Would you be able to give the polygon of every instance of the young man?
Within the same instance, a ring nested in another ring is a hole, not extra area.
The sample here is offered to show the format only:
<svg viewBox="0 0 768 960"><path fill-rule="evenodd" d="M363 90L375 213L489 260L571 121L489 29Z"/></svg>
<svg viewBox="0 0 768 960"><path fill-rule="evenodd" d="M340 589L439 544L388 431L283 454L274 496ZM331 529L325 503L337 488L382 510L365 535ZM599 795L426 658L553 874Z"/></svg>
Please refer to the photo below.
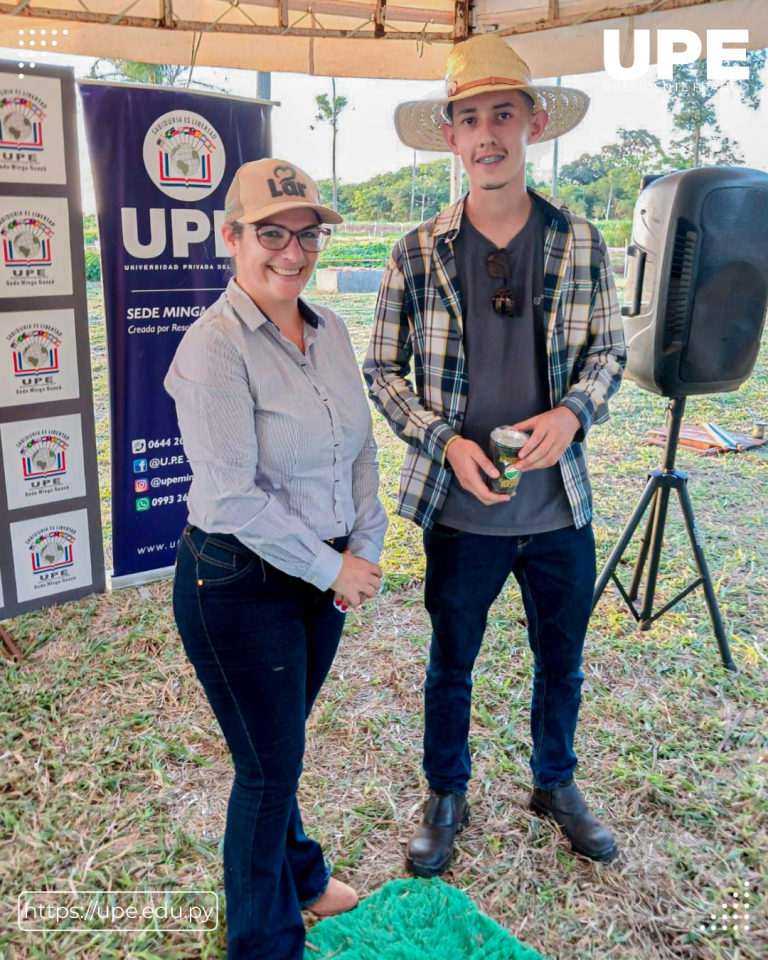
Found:
<svg viewBox="0 0 768 960"><path fill-rule="evenodd" d="M596 228L552 199L525 188L525 163L527 144L553 138L576 126L586 111L589 99L577 90L532 86L527 66L502 39L485 34L457 45L447 60L446 99L400 104L395 115L399 137L413 149L448 150L460 155L470 183L469 194L398 241L385 269L364 373L372 399L408 447L403 468L397 512L421 525L427 562L424 599L434 627L425 690L424 768L429 786L422 821L408 845L407 867L419 876L438 876L450 864L455 836L468 822L467 787L471 770L468 743L473 666L481 645L489 609L512 572L520 585L534 661L531 731L532 809L559 822L576 852L604 862L616 857L615 839L588 809L572 777L577 763L573 743L580 702L582 651L592 604L595 558L585 437L592 424L608 419L606 402L618 388L626 360L619 309L605 243ZM490 491L485 478L499 475L488 455L490 432L504 423L531 434L523 449L519 490L513 498ZM416 389L406 378L413 358Z"/></svg>

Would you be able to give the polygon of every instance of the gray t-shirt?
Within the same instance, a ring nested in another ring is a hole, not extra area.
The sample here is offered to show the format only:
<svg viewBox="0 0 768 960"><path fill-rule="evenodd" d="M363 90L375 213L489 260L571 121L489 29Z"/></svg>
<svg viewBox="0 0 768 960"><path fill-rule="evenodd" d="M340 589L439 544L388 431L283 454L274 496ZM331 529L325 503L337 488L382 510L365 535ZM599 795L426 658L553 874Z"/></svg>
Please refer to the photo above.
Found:
<svg viewBox="0 0 768 960"><path fill-rule="evenodd" d="M490 433L496 426L515 423L551 409L543 309L545 214L534 200L528 221L506 247L509 260L509 281L490 277L486 262L488 255L500 249L472 225L465 210L454 247L460 286L468 380L468 398L461 436L474 441L490 455ZM452 479L446 501L436 521L453 528L480 534L521 536L561 529L574 523L559 465L522 474L516 496L506 503L486 506ZM515 316L496 315L492 306L492 294L507 285L515 295Z"/></svg>

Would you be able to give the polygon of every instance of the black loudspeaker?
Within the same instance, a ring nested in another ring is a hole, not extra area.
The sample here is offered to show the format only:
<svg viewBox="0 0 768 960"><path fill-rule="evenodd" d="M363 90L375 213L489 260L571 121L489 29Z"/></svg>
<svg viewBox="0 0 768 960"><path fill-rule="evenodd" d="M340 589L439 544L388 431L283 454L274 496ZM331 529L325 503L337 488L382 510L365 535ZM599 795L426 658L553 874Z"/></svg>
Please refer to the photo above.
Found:
<svg viewBox="0 0 768 960"><path fill-rule="evenodd" d="M768 173L737 167L705 167L645 180L634 211L633 241L627 252L626 306L622 308L628 352L627 375L647 391L673 398L735 390L750 377L757 358L768 304Z"/></svg>

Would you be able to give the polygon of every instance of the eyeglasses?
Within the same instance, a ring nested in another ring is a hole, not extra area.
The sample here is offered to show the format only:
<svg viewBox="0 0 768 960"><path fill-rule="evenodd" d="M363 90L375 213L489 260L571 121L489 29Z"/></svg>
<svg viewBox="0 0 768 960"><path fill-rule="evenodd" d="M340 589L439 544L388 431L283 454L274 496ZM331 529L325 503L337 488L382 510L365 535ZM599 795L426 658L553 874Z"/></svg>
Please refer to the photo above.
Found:
<svg viewBox="0 0 768 960"><path fill-rule="evenodd" d="M490 253L485 261L490 278L509 280L509 258L506 250L501 250ZM514 292L507 286L495 291L492 296L492 305L496 314L506 316L513 316L515 311L515 301Z"/></svg>
<svg viewBox="0 0 768 960"><path fill-rule="evenodd" d="M280 225L264 224L265 225L249 224L253 227L260 244L267 249L277 251L284 249L290 244L292 237L296 236L303 251L313 253L322 251L327 245L331 236L331 232L328 228L314 227L309 227L299 231L294 231Z"/></svg>

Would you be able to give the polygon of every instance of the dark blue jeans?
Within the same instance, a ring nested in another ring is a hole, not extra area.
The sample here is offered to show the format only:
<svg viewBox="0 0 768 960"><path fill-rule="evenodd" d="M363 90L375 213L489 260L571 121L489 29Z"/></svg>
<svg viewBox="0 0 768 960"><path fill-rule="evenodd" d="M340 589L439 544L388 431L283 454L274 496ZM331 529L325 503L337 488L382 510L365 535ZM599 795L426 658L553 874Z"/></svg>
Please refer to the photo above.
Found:
<svg viewBox="0 0 768 960"><path fill-rule="evenodd" d="M531 719L532 754L529 760L535 785L547 789L571 777L578 762L573 747L581 695L583 646L591 612L595 575L595 546L591 523L577 530L575 526L527 537L487 536L458 531L438 524L423 535L426 558L425 604L431 618L433 633L425 689L424 771L431 789L465 793L472 769L468 742L473 667L483 639L489 609L512 572L518 581L527 618L529 642L535 659Z"/></svg>
<svg viewBox="0 0 768 960"><path fill-rule="evenodd" d="M319 844L305 835L296 796L305 745L305 721L335 657L345 618L333 605L333 591L324 592L269 565L231 535L210 534L187 526L180 541L173 595L174 612L182 642L220 725L234 762L235 773L228 808L224 840L224 872L229 960L303 960L305 931L300 910L324 894L330 874ZM346 538L338 538L332 545L341 552L346 545Z"/></svg>

